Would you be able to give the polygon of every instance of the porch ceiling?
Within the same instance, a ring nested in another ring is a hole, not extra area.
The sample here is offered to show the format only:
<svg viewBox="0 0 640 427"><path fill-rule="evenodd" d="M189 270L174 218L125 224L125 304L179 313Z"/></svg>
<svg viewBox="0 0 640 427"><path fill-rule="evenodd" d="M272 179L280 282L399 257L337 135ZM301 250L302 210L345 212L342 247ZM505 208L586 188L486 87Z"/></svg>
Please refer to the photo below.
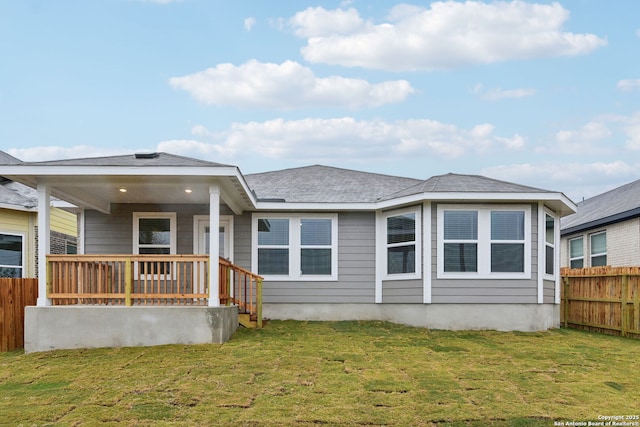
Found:
<svg viewBox="0 0 640 427"><path fill-rule="evenodd" d="M36 188L38 182L48 184L52 196L69 202L81 208L95 209L106 213L110 212L110 205L116 203L173 204L208 204L210 199L209 189L212 184L219 184L221 201L226 204L235 212L239 214L254 207L251 195L238 177L232 176L136 175L66 175L44 176L15 176L10 178Z"/></svg>

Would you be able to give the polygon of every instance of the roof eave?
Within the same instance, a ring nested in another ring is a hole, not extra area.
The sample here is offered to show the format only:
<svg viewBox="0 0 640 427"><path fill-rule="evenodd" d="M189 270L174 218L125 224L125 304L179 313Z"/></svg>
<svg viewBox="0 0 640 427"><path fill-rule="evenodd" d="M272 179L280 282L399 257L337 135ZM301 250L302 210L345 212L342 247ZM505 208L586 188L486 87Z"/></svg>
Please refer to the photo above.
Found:
<svg viewBox="0 0 640 427"><path fill-rule="evenodd" d="M617 214L572 226L561 230L561 234L563 236L608 225L621 222L638 217L640 217L640 208L636 208L634 209Z"/></svg>
<svg viewBox="0 0 640 427"><path fill-rule="evenodd" d="M256 207L257 211L321 211L354 210L364 211L397 208L427 201L444 202L471 202L480 203L503 202L543 202L555 211L562 217L576 212L576 205L562 193L469 193L465 192L445 193L423 193L375 202L353 203L321 203L299 202L257 202Z"/></svg>

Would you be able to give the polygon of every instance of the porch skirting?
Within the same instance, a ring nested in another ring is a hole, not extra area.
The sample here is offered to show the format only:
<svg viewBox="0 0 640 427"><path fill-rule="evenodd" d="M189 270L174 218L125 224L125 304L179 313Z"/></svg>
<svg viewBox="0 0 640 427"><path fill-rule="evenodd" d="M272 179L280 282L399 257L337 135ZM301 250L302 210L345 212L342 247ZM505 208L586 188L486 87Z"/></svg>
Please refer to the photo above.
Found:
<svg viewBox="0 0 640 427"><path fill-rule="evenodd" d="M550 304L348 304L286 304L264 303L263 314L265 318L283 320L287 319L309 321L373 320L388 321L411 326L450 330L489 330L534 332L560 327L560 305Z"/></svg>
<svg viewBox="0 0 640 427"><path fill-rule="evenodd" d="M135 306L131 307L119 306L29 306L25 308L25 353L62 349L110 347L149 346L171 344L187 344L220 343L228 341L238 327L238 309L234 306L212 307L183 307Z"/></svg>

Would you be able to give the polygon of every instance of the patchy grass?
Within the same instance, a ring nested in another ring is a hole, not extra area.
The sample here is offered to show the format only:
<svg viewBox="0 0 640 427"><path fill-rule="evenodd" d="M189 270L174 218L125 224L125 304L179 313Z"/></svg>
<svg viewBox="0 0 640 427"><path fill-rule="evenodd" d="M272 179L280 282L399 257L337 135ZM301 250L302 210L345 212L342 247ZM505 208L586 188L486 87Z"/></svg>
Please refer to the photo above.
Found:
<svg viewBox="0 0 640 427"><path fill-rule="evenodd" d="M554 421L597 421L598 415L640 415L639 341L569 330L556 330L539 333L506 333L490 331L432 331L381 322L311 322L271 321L264 330L241 330L225 345L207 345L58 351L25 355L20 352L0 353L0 425L164 425L310 426L314 425L389 426L523 426L554 425Z"/></svg>

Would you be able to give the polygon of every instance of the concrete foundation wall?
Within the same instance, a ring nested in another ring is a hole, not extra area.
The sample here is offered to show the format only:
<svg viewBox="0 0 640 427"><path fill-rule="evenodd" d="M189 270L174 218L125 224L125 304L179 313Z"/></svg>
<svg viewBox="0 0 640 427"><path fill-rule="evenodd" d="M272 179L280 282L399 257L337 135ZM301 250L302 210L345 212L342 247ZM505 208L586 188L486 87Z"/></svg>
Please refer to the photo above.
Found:
<svg viewBox="0 0 640 427"><path fill-rule="evenodd" d="M264 318L287 320L288 319L310 321L371 320L378 320L434 329L457 330L478 330L483 329L505 331L539 331L560 327L560 306L552 304L264 304L263 309Z"/></svg>
<svg viewBox="0 0 640 427"><path fill-rule="evenodd" d="M187 344L220 343L228 341L238 327L238 307L152 307L60 306L38 307L30 306L25 308L25 353L62 349L110 347L149 346L171 344Z"/></svg>

